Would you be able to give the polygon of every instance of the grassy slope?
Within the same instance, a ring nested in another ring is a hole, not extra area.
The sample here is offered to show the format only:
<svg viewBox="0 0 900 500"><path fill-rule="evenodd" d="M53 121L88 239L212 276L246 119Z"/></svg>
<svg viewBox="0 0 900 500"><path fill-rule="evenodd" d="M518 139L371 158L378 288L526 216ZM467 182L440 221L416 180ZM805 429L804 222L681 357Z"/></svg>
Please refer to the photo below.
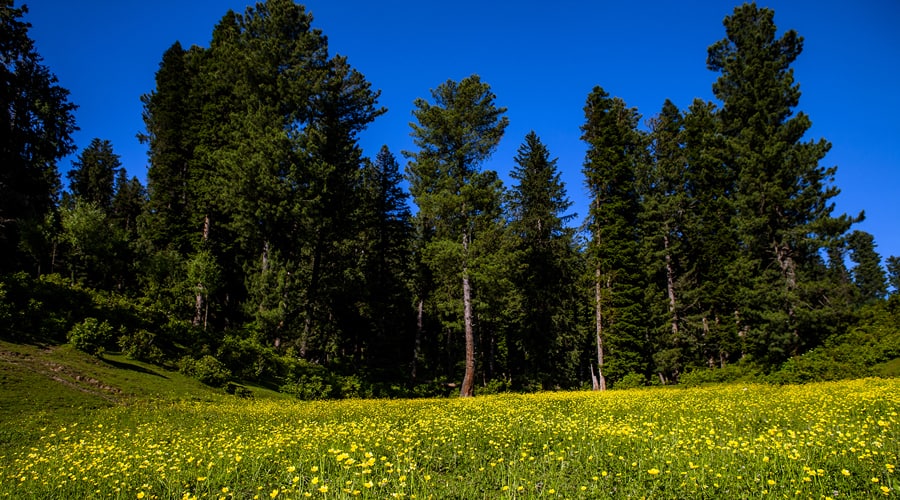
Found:
<svg viewBox="0 0 900 500"><path fill-rule="evenodd" d="M220 390L208 387L177 372L168 371L156 366L131 360L116 354L107 354L100 359L84 354L67 345L43 347L17 344L0 341L0 449L9 446L19 447L34 438L41 428L49 425L83 418L85 413L95 409L150 400L214 400L234 398ZM248 387L256 398L278 398L283 396L272 391L256 387Z"/></svg>

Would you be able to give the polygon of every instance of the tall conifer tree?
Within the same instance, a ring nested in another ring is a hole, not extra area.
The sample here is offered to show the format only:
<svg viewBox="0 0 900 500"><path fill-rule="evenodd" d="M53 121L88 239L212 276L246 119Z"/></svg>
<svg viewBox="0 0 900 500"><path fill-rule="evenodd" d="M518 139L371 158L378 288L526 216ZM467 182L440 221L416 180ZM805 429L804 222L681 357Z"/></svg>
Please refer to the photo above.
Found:
<svg viewBox="0 0 900 500"><path fill-rule="evenodd" d="M15 8L11 0L0 2L0 71L0 143L0 270L11 270L17 268L20 239L30 226L41 226L53 207L59 193L59 175L56 162L75 150L71 135L77 129L73 113L77 106L68 101L69 91L58 85L58 80L43 63L28 33L31 24L20 20L27 11L26 7Z"/></svg>
<svg viewBox="0 0 900 500"><path fill-rule="evenodd" d="M708 48L708 68L721 74L713 86L713 92L723 103L720 115L721 131L725 138L728 167L735 172L735 222L743 254L730 268L741 289L742 303L735 316L747 353L766 362L777 362L819 341L817 328L809 328L814 322L807 312L818 308L820 290L810 290L810 285L822 263L819 252L828 236L836 230L831 214L837 189L829 185L836 169L818 166L831 146L824 140L803 142L803 137L812 124L803 112L793 114L801 94L790 67L802 51L803 40L793 29L777 37L772 10L758 8L755 4L743 4L724 20L727 37ZM844 216L845 228L849 226L850 220Z"/></svg>
<svg viewBox="0 0 900 500"><path fill-rule="evenodd" d="M111 215L114 196L116 189L115 182L119 172L124 171L121 167L119 156L114 153L110 141L94 138L72 164L72 169L66 174L70 182L69 188L72 194L86 203L90 203L103 210L107 215Z"/></svg>
<svg viewBox="0 0 900 500"><path fill-rule="evenodd" d="M645 140L637 128L639 116L635 108L628 108L620 98L613 98L600 87L595 87L588 97L585 108L586 122L582 127L582 139L589 144L583 171L592 197L588 223L592 238L588 249L594 273L595 289L594 296L598 378L594 389L605 389L605 376L617 380L630 373L646 373L646 323L643 310L643 273L640 268L639 222L640 206L635 176L645 154Z"/></svg>
<svg viewBox="0 0 900 500"><path fill-rule="evenodd" d="M492 172L479 172L479 167L493 152L499 142L508 123L504 108L494 105L495 96L476 74L457 82L449 80L432 91L433 104L421 98L416 100L413 114L417 122L411 123L413 140L420 150L406 154L410 159L407 173L411 186L411 193L419 209L417 219L433 237L422 251L438 281L461 283L461 292L458 296L462 306L461 317L451 314L447 320L462 326L465 340L465 372L460 394L465 397L474 395L475 369L475 342L472 275L472 267L475 256L474 242L489 221L490 208L497 198L496 175Z"/></svg>
<svg viewBox="0 0 900 500"><path fill-rule="evenodd" d="M574 259L575 255L573 230L565 224L575 216L565 213L571 206L555 160L551 158L549 150L534 131L527 134L514 159L515 163L510 175L517 183L511 187L508 194L510 209L510 230L512 234L516 268L513 278L517 293L520 314L510 332L513 337L510 355L522 373L512 372L517 377L549 388L562 381L559 375L566 372L566 355L572 348L572 338L575 331L573 307L576 296Z"/></svg>

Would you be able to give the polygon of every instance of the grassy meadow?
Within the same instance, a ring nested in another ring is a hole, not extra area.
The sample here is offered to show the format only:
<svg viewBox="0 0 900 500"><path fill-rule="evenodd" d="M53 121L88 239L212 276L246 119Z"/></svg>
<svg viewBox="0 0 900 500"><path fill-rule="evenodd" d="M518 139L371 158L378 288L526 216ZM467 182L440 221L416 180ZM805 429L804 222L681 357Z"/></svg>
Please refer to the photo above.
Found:
<svg viewBox="0 0 900 500"><path fill-rule="evenodd" d="M900 486L895 469L900 451L900 379L865 379L798 386L728 385L689 389L655 389L486 396L471 399L299 401L263 397L191 399L140 398L131 402L66 413L64 417L42 421L25 433L31 421L4 419L0 433L18 427L21 440L3 442L0 451L0 498L246 499L291 498L802 498L867 498L896 496Z"/></svg>

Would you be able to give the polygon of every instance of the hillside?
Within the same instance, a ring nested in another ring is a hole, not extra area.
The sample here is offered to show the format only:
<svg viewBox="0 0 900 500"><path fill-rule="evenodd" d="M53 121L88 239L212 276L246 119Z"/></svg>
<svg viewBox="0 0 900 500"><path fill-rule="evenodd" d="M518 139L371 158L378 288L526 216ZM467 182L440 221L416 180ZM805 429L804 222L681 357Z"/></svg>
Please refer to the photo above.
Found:
<svg viewBox="0 0 900 500"><path fill-rule="evenodd" d="M211 402L236 398L220 389L213 389L178 372L128 359L119 354L104 354L101 359L77 351L68 344L48 346L23 345L0 341L0 448L11 444L19 447L33 433L50 424L80 418L91 410L119 405L129 405L139 401L163 401L190 400ZM258 387L247 387L255 398L283 398L282 394ZM29 422L27 429L19 426L19 422Z"/></svg>

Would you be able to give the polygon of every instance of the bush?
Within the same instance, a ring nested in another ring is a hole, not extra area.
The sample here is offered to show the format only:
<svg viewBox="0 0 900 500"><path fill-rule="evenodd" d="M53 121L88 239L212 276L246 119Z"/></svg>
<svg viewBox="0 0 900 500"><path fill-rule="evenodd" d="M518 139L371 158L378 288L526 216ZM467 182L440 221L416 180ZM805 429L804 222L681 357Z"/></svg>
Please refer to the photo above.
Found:
<svg viewBox="0 0 900 500"><path fill-rule="evenodd" d="M324 377L317 375L303 375L295 381L283 385L279 388L280 392L290 394L301 400L324 400L333 397L333 390L331 385Z"/></svg>
<svg viewBox="0 0 900 500"><path fill-rule="evenodd" d="M646 386L646 377L640 374L634 372L630 372L621 379L613 383L612 385L614 389L632 389Z"/></svg>
<svg viewBox="0 0 900 500"><path fill-rule="evenodd" d="M95 318L86 318L83 322L74 325L67 335L67 340L78 350L100 357L105 350L106 345L112 340L113 328L105 321L99 321Z"/></svg>
<svg viewBox="0 0 900 500"><path fill-rule="evenodd" d="M139 330L129 335L123 335L119 337L118 344L123 354L131 359L148 362L156 364L161 364L165 359L164 354L160 348L156 345L157 335L146 330Z"/></svg>
<svg viewBox="0 0 900 500"><path fill-rule="evenodd" d="M234 382L227 382L224 388L225 392L228 394L234 395L241 398L252 398L253 396L252 391L243 386L238 384Z"/></svg>
<svg viewBox="0 0 900 500"><path fill-rule="evenodd" d="M189 357L185 357L180 360L178 364L181 372L198 380L204 384L213 387L223 387L232 378L232 374L225 365L211 355L206 355L196 360Z"/></svg>
<svg viewBox="0 0 900 500"><path fill-rule="evenodd" d="M224 363L242 380L259 381L276 376L279 362L277 354L272 348L264 346L252 338L243 338L226 334L218 351L218 358Z"/></svg>
<svg viewBox="0 0 900 500"><path fill-rule="evenodd" d="M497 394L511 391L511 381L504 379L492 379L486 383L483 387L477 388L478 394Z"/></svg>
<svg viewBox="0 0 900 500"><path fill-rule="evenodd" d="M761 374L752 365L738 364L731 364L721 368L703 368L690 370L680 375L678 383L683 386L689 387L693 387L710 384L733 382L749 382L761 380Z"/></svg>

